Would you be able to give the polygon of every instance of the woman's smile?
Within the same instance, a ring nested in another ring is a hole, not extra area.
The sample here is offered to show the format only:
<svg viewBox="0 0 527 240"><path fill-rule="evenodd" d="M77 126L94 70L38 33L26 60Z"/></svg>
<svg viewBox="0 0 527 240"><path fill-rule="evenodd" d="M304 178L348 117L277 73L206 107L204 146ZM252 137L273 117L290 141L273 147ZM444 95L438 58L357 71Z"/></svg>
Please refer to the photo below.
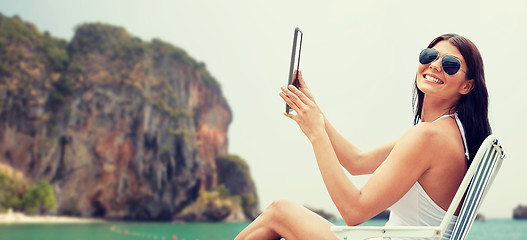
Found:
<svg viewBox="0 0 527 240"><path fill-rule="evenodd" d="M436 76L429 74L424 74L424 80L425 78L428 82L429 81L439 84L443 84L445 83Z"/></svg>

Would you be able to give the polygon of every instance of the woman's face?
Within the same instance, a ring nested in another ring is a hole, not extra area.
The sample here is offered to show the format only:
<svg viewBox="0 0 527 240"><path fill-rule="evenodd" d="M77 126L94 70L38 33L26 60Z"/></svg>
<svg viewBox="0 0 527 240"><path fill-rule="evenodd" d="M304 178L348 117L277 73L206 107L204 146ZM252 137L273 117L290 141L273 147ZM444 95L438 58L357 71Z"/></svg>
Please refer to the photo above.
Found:
<svg viewBox="0 0 527 240"><path fill-rule="evenodd" d="M437 43L433 48L439 52L439 58L427 65L419 64L417 75L417 87L423 92L427 98L431 96L440 99L455 103L460 98L462 94L467 94L473 88L473 80L466 81L466 73L461 70L467 71L467 66L462 55L456 47L448 41L444 40ZM449 55L457 57L461 62L461 69L453 75L449 75L444 72L441 64L442 56Z"/></svg>

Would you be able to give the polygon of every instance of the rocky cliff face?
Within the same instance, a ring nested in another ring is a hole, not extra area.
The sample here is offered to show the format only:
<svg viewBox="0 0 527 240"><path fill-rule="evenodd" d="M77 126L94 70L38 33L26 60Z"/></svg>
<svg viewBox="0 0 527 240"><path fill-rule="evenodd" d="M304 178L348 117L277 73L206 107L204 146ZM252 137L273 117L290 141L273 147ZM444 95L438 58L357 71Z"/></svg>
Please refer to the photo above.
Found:
<svg viewBox="0 0 527 240"><path fill-rule="evenodd" d="M228 154L227 130L232 118L232 113L217 81L207 72L203 63L198 63L182 50L160 40L145 42L131 35L121 28L103 24L85 24L78 27L72 40L68 42L41 33L32 25L17 18L7 18L0 15L0 67L0 161L21 171L34 180L46 179L53 184L58 204L58 212L111 219L154 220L170 220L184 208L196 200L200 192L219 186L216 156ZM247 194L256 195L255 191Z"/></svg>

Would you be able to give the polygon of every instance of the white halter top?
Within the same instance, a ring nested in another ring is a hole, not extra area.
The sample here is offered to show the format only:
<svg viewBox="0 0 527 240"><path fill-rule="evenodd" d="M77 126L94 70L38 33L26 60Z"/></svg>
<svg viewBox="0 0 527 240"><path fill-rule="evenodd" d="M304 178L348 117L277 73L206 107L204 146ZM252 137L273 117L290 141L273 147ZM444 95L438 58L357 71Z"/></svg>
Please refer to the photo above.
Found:
<svg viewBox="0 0 527 240"><path fill-rule="evenodd" d="M439 226L445 215L447 212L437 205L429 196L420 184L417 181L406 194L390 208L390 216L386 226ZM454 116L462 137L465 149L465 154L468 161L469 158L467 144L463 127L456 113L449 115L444 115L433 121L434 122L444 118ZM457 216L453 216L441 240L449 240L452 230L457 219ZM405 238L392 238L392 240L401 240Z"/></svg>
<svg viewBox="0 0 527 240"><path fill-rule="evenodd" d="M465 132L462 124L459 118L457 113L453 113L455 114L443 115L441 116L432 122L435 122L441 119L454 116L463 141L464 145L466 160L470 159L469 158L469 155L467 142L465 136Z"/></svg>

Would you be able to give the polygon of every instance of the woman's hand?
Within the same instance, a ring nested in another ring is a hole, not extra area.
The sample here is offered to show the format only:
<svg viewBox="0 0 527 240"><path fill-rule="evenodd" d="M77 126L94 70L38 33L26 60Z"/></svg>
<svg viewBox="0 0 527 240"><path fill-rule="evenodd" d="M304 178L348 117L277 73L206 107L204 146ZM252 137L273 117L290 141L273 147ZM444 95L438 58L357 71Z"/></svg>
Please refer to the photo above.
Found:
<svg viewBox="0 0 527 240"><path fill-rule="evenodd" d="M292 85L287 86L289 87L282 87L281 90L280 95L284 100L297 114L284 113L284 115L290 118L296 122L307 137L311 141L322 134L326 134L325 129L325 123L323 114L313 100L312 100L301 91Z"/></svg>
<svg viewBox="0 0 527 240"><path fill-rule="evenodd" d="M302 73L299 69L298 71L295 71L294 75L294 79L296 79L298 73L298 83L299 81L298 88L299 90L306 95L307 99L308 98L316 104L316 103L313 96L312 95L303 78Z"/></svg>

